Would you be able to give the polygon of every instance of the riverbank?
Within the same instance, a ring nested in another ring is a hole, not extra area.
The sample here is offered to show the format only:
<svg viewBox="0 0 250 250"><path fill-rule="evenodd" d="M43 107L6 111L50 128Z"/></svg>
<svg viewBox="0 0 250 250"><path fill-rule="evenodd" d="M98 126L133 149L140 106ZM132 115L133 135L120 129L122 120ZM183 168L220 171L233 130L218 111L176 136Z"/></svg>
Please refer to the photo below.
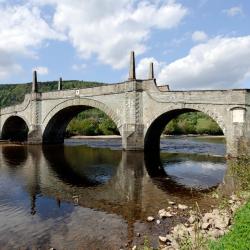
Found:
<svg viewBox="0 0 250 250"><path fill-rule="evenodd" d="M140 245L134 245L130 248L140 250L144 249L151 250L156 249L167 250L190 249L205 250L209 249L213 250L228 249L246 250L249 249L250 235L250 224L249 215L250 209L249 192L248 196L240 197L234 194L230 196L228 200L224 202L223 207L220 205L211 209L209 212L202 212L197 203L197 206L192 208L184 204L177 204L173 201L169 201L169 207L159 210L157 214L153 216L149 216L144 220L153 227L152 233L155 234L157 227L161 228L167 221L172 220L176 225L172 225L166 234L159 233L158 238L158 244L157 248L150 240L151 236L142 236L144 240ZM137 238L142 235L137 234Z"/></svg>
<svg viewBox="0 0 250 250"><path fill-rule="evenodd" d="M118 139L123 138L119 135L98 135L94 136L80 135L74 135L76 136L71 136L67 139ZM192 134L189 134L185 135L163 135L160 137L165 138L182 138L189 137L202 138L206 139L215 138L225 138L225 136L219 135L200 135Z"/></svg>
<svg viewBox="0 0 250 250"><path fill-rule="evenodd" d="M121 136L119 135L102 135L92 136L78 135L74 135L76 136L72 136L66 139L121 139Z"/></svg>
<svg viewBox="0 0 250 250"><path fill-rule="evenodd" d="M183 138L187 137L202 138L206 139L215 138L225 138L225 136L223 135L210 135L204 134L206 135L198 134L191 134L175 135L167 135L165 134L160 137L167 138Z"/></svg>
<svg viewBox="0 0 250 250"><path fill-rule="evenodd" d="M175 224L172 229L158 235L158 244L157 249L171 250L178 249L194 249L205 250L209 249L213 250L228 249L246 250L250 248L250 169L250 163L249 159L240 159L232 162L229 167L229 175L235 179L235 189L230 196L226 196L221 193L219 188L213 193L209 195L219 202L214 206L211 206L210 211L203 211L196 202L196 207L190 207L183 204L177 204L173 201L169 201L169 207L159 210L157 214L144 219L150 223L155 223L160 225L164 220L178 216L181 210L186 211L186 215L183 222ZM134 246L133 249L146 249L154 249L149 241L145 241L143 246Z"/></svg>

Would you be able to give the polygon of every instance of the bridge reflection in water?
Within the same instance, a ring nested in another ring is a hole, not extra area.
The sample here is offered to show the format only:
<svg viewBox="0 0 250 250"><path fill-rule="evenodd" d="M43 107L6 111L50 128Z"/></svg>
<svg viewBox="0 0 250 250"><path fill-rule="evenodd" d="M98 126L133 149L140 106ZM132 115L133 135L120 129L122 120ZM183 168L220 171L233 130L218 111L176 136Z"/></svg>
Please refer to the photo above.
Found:
<svg viewBox="0 0 250 250"><path fill-rule="evenodd" d="M24 246L28 243L34 246L39 246L46 239L48 246L63 247L93 246L95 250L98 246L111 249L115 247L119 248L121 243L132 239L136 232L142 229L149 230L148 225L142 222L149 215L155 214L158 209L169 206L168 201L173 200L178 203L184 203L191 206L197 200L201 208L207 206L210 201L204 196L204 192L209 192L218 186L223 177L226 168L226 164L223 158L197 158L193 156L192 162L214 162L214 166L218 169L216 176L221 176L221 180L211 178L208 184L195 189L179 181L177 177L169 174L167 164L171 165L171 155L165 155L162 162L159 154L152 155L145 155L141 152L125 152L106 149L90 148L83 146L32 146L4 146L0 147L1 180L0 187L6 190L5 195L0 196L0 202L8 200L4 205L7 213L0 212L0 216L12 216L14 220L18 217L21 222L16 229L19 236L12 236L12 245L8 245L9 234L13 227L11 220L6 222L5 228L0 229L0 243L9 247ZM14 191L7 192L8 188L14 188L18 188ZM23 239L23 243L18 242L20 235ZM26 204L29 196L30 205ZM185 156L182 156L182 161L185 161Z"/></svg>

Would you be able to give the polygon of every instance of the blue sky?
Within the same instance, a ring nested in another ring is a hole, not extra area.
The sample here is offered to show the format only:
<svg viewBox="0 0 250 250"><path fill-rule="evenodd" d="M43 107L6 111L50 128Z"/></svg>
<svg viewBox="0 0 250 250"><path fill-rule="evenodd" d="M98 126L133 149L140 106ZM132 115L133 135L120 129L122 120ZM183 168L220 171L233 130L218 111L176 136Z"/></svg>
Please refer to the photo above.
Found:
<svg viewBox="0 0 250 250"><path fill-rule="evenodd" d="M107 82L112 83L123 81L127 79L129 53L132 49L136 52L137 74L138 78L146 78L149 63L153 61L155 65L156 75L159 84L168 83L172 89L214 89L237 88L250 88L250 1L222 0L218 1L198 0L149 0L145 1L127 0L30 0L26 1L18 0L0 0L0 83L19 83L31 81L32 69L38 69L40 81L55 80L61 76L66 80L74 79Z"/></svg>

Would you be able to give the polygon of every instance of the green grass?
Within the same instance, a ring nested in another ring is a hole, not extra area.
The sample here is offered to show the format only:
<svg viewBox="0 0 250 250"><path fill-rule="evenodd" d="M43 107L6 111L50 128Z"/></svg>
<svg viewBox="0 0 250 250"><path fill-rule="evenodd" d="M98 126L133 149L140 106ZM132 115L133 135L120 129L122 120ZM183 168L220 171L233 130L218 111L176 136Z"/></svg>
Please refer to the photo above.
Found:
<svg viewBox="0 0 250 250"><path fill-rule="evenodd" d="M246 250L250 249L250 201L248 201L248 203L237 212L234 218L233 225L231 231L223 237L217 241L214 241L210 243L210 249L213 250Z"/></svg>

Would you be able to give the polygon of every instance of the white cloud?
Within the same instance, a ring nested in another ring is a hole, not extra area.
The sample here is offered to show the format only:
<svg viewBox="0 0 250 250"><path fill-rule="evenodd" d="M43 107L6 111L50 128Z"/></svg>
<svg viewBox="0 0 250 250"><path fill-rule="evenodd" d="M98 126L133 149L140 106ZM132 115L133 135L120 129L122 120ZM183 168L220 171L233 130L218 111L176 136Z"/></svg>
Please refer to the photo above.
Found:
<svg viewBox="0 0 250 250"><path fill-rule="evenodd" d="M196 42L202 42L206 40L207 40L208 36L207 35L204 31L196 31L194 32L193 32L192 36L192 40Z"/></svg>
<svg viewBox="0 0 250 250"><path fill-rule="evenodd" d="M228 9L223 10L223 12L227 14L228 16L232 17L238 15L243 15L243 11L241 6L236 6L232 7Z"/></svg>
<svg viewBox="0 0 250 250"><path fill-rule="evenodd" d="M0 17L1 15L0 24L0 58L4 58L10 63L4 64L0 60L0 67L1 71L0 75L0 79L6 78L10 73L14 73L20 70L20 66L16 62L18 57L36 56L35 49L43 44L44 41L50 39L61 40L65 38L64 36L50 27L44 20L41 16L39 9L35 7L29 5L17 6L13 6L5 5L0 7Z"/></svg>
<svg viewBox="0 0 250 250"><path fill-rule="evenodd" d="M48 68L43 66L40 66L33 68L32 71L36 70L38 74L43 75L47 75L49 72Z"/></svg>
<svg viewBox="0 0 250 250"><path fill-rule="evenodd" d="M13 60L9 65L9 69L4 65L0 65L2 73L0 78L7 77L14 68L18 68L17 58L24 57L29 57L38 58L36 51L50 40L64 40L68 39L76 49L80 57L85 58L92 56L96 57L101 63L110 65L114 68L121 68L127 65L129 52L133 50L138 54L144 53L147 49L147 40L150 36L153 29L171 29L177 26L183 19L187 15L188 11L183 5L178 3L174 0L148 1L126 0L107 0L103 1L95 0L29 0L13 4L6 2L0 6L0 58L4 55ZM42 12L44 5L49 5L52 9L50 14L51 18L47 18Z"/></svg>
<svg viewBox="0 0 250 250"><path fill-rule="evenodd" d="M172 89L211 89L240 87L240 83L250 75L250 36L245 36L241 37L230 37L232 38L217 37L209 40L205 43L197 45L192 48L187 56L177 60L162 68L158 76L159 78L159 82L165 82L169 83Z"/></svg>
<svg viewBox="0 0 250 250"><path fill-rule="evenodd" d="M162 62L158 62L155 58L151 57L149 58L143 58L138 64L136 68L136 75L137 79L147 79L149 74L149 66L152 61L154 65L154 72L156 77L160 72L160 71L165 64L166 66L166 64Z"/></svg>
<svg viewBox="0 0 250 250"><path fill-rule="evenodd" d="M170 29L176 27L187 14L187 9L181 5L172 0L154 1L118 0L108 0L104 1L94 0L47 0L45 1L40 1L40 4L52 4L56 10L53 19L54 27L68 35L69 39L82 58L86 58L95 55L101 63L108 64L115 68L120 68L127 66L129 51L134 50L137 55L147 51L146 41L150 36L152 29Z"/></svg>
<svg viewBox="0 0 250 250"><path fill-rule="evenodd" d="M1 15L0 24L0 49L4 50L4 51L13 53L14 52L28 54L30 54L30 47L40 46L44 40L50 40L52 39L61 40L65 37L51 28L44 20L41 16L39 9L35 7L30 7L25 5L21 6L6 7L0 8L0 17Z"/></svg>
<svg viewBox="0 0 250 250"><path fill-rule="evenodd" d="M85 64L73 64L72 67L72 69L76 71L80 71L85 69L87 65Z"/></svg>
<svg viewBox="0 0 250 250"><path fill-rule="evenodd" d="M13 60L9 55L9 54L5 52L0 50L0 79L5 79L10 73L14 74L18 73L22 71L22 67Z"/></svg>

